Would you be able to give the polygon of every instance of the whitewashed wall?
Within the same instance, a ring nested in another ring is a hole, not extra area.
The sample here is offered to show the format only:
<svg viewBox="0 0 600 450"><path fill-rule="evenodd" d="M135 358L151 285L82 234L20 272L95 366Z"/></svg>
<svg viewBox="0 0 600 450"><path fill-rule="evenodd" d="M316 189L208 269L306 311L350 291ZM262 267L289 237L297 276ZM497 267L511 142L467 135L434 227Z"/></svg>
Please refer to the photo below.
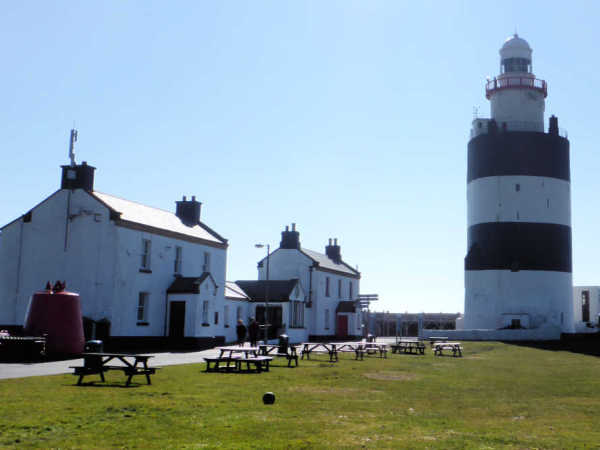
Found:
<svg viewBox="0 0 600 450"><path fill-rule="evenodd" d="M576 333L597 333L599 330L598 325L600 310L600 286L573 286L573 293L574 325ZM582 295L582 291L589 291L590 297L589 313L590 323L593 327L593 328L588 327L586 323L582 321L582 306L583 302Z"/></svg>
<svg viewBox="0 0 600 450"><path fill-rule="evenodd" d="M109 219L109 210L86 192L79 190L59 190L34 209L31 222L24 224L21 218L4 229L0 241L0 325L23 325L30 297L34 292L44 288L46 281L66 280L68 290L80 294L83 315L96 320L107 318L111 321L111 336L162 336L166 333L167 289L174 280L175 246L183 247L182 276L199 276L203 273L204 252L210 252L210 271L219 288L211 303L211 315L217 308L223 315L226 260L226 250L149 233L115 226ZM137 326L137 306L140 292L149 292L148 326ZM140 273L143 238L151 240L151 273ZM223 335L222 321L217 329L195 331L197 336Z"/></svg>

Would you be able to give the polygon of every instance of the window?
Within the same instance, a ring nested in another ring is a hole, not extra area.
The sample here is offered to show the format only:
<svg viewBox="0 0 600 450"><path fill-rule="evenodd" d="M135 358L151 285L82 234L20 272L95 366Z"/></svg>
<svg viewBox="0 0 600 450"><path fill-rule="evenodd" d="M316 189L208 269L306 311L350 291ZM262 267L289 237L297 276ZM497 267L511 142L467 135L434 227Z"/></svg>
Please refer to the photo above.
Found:
<svg viewBox="0 0 600 450"><path fill-rule="evenodd" d="M147 324L147 320L149 301L149 293L145 292L140 292L138 297L137 316L137 324Z"/></svg>
<svg viewBox="0 0 600 450"><path fill-rule="evenodd" d="M342 296L342 280L340 279L338 279L338 298L341 298Z"/></svg>
<svg viewBox="0 0 600 450"><path fill-rule="evenodd" d="M239 306L238 305L236 312L236 322L241 319L242 319L242 308Z"/></svg>
<svg viewBox="0 0 600 450"><path fill-rule="evenodd" d="M352 300L353 298L353 285L351 280L349 283L349 299Z"/></svg>
<svg viewBox="0 0 600 450"><path fill-rule="evenodd" d="M290 304L290 327L295 328L304 328L304 303L299 301L291 301Z"/></svg>
<svg viewBox="0 0 600 450"><path fill-rule="evenodd" d="M214 314L214 324L216 325L218 324L219 316L218 311L215 311Z"/></svg>
<svg viewBox="0 0 600 450"><path fill-rule="evenodd" d="M326 277L325 295L327 297L331 296L330 295L330 277Z"/></svg>
<svg viewBox="0 0 600 450"><path fill-rule="evenodd" d="M224 325L225 327L229 327L229 305L225 305L224 308Z"/></svg>
<svg viewBox="0 0 600 450"><path fill-rule="evenodd" d="M202 267L203 272L210 272L210 253L208 252L204 252L204 258L203 269Z"/></svg>
<svg viewBox="0 0 600 450"><path fill-rule="evenodd" d="M205 326L209 326L208 319L209 302L205 300L204 302L203 300L202 317L202 325Z"/></svg>
<svg viewBox="0 0 600 450"><path fill-rule="evenodd" d="M148 239L142 239L142 244L141 265L141 269L150 270L151 256L151 241Z"/></svg>
<svg viewBox="0 0 600 450"><path fill-rule="evenodd" d="M330 327L329 326L329 309L325 309L325 322L324 327L327 331Z"/></svg>
<svg viewBox="0 0 600 450"><path fill-rule="evenodd" d="M520 190L520 184L515 184L515 188L516 192L519 192Z"/></svg>
<svg viewBox="0 0 600 450"><path fill-rule="evenodd" d="M589 303L590 294L588 290L583 290L581 296L582 294L582 321L585 322L589 322L590 320L590 301Z"/></svg>
<svg viewBox="0 0 600 450"><path fill-rule="evenodd" d="M174 272L178 274L182 272L182 247L176 245L175 250L175 251Z"/></svg>

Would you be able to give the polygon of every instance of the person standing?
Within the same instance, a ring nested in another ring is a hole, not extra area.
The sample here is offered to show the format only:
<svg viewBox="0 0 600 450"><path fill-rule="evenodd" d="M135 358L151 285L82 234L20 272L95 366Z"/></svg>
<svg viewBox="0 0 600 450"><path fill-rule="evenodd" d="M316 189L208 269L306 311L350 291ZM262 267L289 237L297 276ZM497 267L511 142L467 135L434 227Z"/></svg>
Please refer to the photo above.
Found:
<svg viewBox="0 0 600 450"><path fill-rule="evenodd" d="M259 326L254 317L252 317L248 328L249 337L251 345L252 346L256 348L259 331Z"/></svg>
<svg viewBox="0 0 600 450"><path fill-rule="evenodd" d="M236 329L237 334L238 344L241 346L243 346L245 340L246 334L246 327L241 319L239 319L238 322Z"/></svg>

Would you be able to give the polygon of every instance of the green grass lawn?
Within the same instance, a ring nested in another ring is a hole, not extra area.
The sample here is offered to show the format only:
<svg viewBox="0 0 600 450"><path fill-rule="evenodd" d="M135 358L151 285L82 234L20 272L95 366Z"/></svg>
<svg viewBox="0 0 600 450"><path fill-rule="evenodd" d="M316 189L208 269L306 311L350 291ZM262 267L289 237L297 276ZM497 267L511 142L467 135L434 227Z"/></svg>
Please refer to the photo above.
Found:
<svg viewBox="0 0 600 450"><path fill-rule="evenodd" d="M352 354L342 354L338 363L330 363L320 354L320 360L301 360L298 368L287 368L285 359L278 359L269 373L257 374L203 373L204 364L165 367L153 377L153 385L147 386L141 376L131 388L124 387L125 378L121 372L108 372L106 384L76 386L77 376L64 375L0 381L0 447L105 448L288 448L365 447L412 448L595 448L600 441L600 358L567 352L542 350L498 343L465 343L464 358L436 357L428 350L426 356L391 355L386 359L366 357L364 361L355 361ZM276 393L275 405L264 406L261 397L267 390Z"/></svg>

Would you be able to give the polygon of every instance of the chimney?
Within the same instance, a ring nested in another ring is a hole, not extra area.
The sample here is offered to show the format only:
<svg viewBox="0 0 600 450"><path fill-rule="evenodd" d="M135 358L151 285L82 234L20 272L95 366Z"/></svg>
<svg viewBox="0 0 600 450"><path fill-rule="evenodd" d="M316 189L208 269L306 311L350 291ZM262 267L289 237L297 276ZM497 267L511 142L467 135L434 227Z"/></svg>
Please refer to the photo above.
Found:
<svg viewBox="0 0 600 450"><path fill-rule="evenodd" d="M282 236L280 244L280 249L295 249L299 250L300 248L299 233L296 229L296 223L291 223L292 230L290 231L287 225L285 231L282 231Z"/></svg>
<svg viewBox="0 0 600 450"><path fill-rule="evenodd" d="M559 135L558 120L558 118L554 115L552 115L549 119L549 128L548 133L552 135Z"/></svg>
<svg viewBox="0 0 600 450"><path fill-rule="evenodd" d="M328 258L330 258L334 263L339 264L341 261L341 249L339 245L338 244L337 239L336 237L333 241L333 246L332 243L332 239L330 238L328 242L329 242L327 246L325 248L325 252Z"/></svg>
<svg viewBox="0 0 600 450"><path fill-rule="evenodd" d="M62 170L61 189L83 189L92 193L94 182L94 174L95 168L86 164L88 163L84 161L79 165L65 165L61 166Z"/></svg>
<svg viewBox="0 0 600 450"><path fill-rule="evenodd" d="M200 220L201 202L196 201L196 197L192 195L192 199L188 201L184 195L182 201L176 201L176 210L175 215L181 220L184 225L189 226L194 226L198 224Z"/></svg>

